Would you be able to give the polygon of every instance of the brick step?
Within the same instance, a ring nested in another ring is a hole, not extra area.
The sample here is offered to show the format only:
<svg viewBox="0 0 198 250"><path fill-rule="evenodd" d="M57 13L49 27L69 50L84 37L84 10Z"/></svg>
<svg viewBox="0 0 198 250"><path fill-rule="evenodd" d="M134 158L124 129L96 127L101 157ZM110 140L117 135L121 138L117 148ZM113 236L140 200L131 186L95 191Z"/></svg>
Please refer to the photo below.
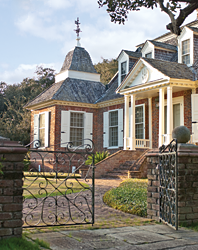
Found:
<svg viewBox="0 0 198 250"><path fill-rule="evenodd" d="M140 178L141 176L141 171L128 171L128 177L131 178Z"/></svg>
<svg viewBox="0 0 198 250"><path fill-rule="evenodd" d="M122 174L126 175L124 174L128 175L128 170L126 171L122 171L116 170L118 171L111 171L107 173L109 174L111 174L124 175Z"/></svg>

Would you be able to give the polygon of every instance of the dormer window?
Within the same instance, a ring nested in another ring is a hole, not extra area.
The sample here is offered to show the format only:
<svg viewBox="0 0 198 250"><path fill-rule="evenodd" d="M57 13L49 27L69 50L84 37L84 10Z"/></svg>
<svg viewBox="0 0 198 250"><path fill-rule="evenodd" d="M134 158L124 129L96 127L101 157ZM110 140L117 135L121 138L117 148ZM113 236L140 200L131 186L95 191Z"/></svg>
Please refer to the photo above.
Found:
<svg viewBox="0 0 198 250"><path fill-rule="evenodd" d="M125 61L126 62L122 62L121 65L121 82L122 82L126 75L126 73L127 67L126 69L127 65L127 62Z"/></svg>
<svg viewBox="0 0 198 250"><path fill-rule="evenodd" d="M152 58L152 52L145 54L145 57L148 58Z"/></svg>
<svg viewBox="0 0 198 250"><path fill-rule="evenodd" d="M186 64L186 65L190 64L190 39L187 40L183 41L182 42L182 63Z"/></svg>

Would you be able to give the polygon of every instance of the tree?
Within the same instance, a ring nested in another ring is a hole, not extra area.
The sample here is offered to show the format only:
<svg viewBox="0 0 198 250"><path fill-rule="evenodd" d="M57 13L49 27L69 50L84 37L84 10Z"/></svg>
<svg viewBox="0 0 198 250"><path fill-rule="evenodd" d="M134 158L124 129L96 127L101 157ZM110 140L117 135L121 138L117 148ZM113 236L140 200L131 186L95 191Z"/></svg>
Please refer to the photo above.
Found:
<svg viewBox="0 0 198 250"><path fill-rule="evenodd" d="M96 64L94 66L96 70L100 75L101 73L101 76L100 81L105 84L109 83L109 82L111 79L115 74L118 70L118 65L117 60L113 59L110 60L102 58L103 60L103 61Z"/></svg>
<svg viewBox="0 0 198 250"><path fill-rule="evenodd" d="M131 11L136 11L140 10L141 7L151 8L152 9L155 7L159 6L161 10L167 14L170 18L171 22L166 26L166 28L176 35L180 35L181 31L181 28L180 28L184 21L194 10L198 8L198 1L196 0L98 0L99 7L104 7L102 6L107 5L107 12L109 13L112 22L118 22L119 24L124 23L127 18L127 14ZM176 11L179 10L179 14L176 18ZM187 4L182 8L181 4L184 4L182 3Z"/></svg>
<svg viewBox="0 0 198 250"><path fill-rule="evenodd" d="M0 83L0 135L12 139L10 140L21 141L25 145L30 142L30 111L24 108L24 105L34 98L47 88L53 84L55 79L54 70L49 68L37 67L36 73L37 75L37 79L31 78L25 78L21 83L17 84L9 85L3 82Z"/></svg>

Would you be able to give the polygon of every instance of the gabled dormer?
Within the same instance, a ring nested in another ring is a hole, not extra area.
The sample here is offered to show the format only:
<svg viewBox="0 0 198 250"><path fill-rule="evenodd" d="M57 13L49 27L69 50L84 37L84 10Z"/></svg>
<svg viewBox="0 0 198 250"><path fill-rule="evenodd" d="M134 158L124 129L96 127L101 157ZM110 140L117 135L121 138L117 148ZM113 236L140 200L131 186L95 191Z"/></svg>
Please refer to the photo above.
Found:
<svg viewBox="0 0 198 250"><path fill-rule="evenodd" d="M146 58L150 58L163 60L168 61L173 61L177 54L177 46L176 46L169 44L161 42L159 42L152 40L147 40L144 45L142 49L142 56Z"/></svg>
<svg viewBox="0 0 198 250"><path fill-rule="evenodd" d="M178 61L179 63L183 63L187 65L188 66L192 66L194 62L194 33L193 29L194 29L198 30L197 28L194 28L185 26L182 31L180 36L178 38Z"/></svg>
<svg viewBox="0 0 198 250"><path fill-rule="evenodd" d="M144 45L141 51L142 53L142 57L150 58L154 58L154 45L148 40L147 40Z"/></svg>
<svg viewBox="0 0 198 250"><path fill-rule="evenodd" d="M130 70L137 61L141 56L141 53L137 51L135 53L134 51L122 50L119 55L117 59L118 63L118 86L119 86L126 76Z"/></svg>

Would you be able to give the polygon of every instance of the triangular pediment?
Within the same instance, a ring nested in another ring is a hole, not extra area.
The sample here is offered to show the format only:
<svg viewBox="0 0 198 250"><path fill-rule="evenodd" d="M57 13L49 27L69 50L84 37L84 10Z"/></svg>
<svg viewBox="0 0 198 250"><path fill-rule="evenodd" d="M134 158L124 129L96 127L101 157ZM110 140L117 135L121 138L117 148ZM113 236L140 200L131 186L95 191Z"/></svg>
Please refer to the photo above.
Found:
<svg viewBox="0 0 198 250"><path fill-rule="evenodd" d="M118 91L126 89L137 86L141 86L150 82L155 82L164 79L168 79L169 77L164 74L160 71L152 66L145 60L142 58L140 58L136 65L133 67L127 76L118 89Z"/></svg>

